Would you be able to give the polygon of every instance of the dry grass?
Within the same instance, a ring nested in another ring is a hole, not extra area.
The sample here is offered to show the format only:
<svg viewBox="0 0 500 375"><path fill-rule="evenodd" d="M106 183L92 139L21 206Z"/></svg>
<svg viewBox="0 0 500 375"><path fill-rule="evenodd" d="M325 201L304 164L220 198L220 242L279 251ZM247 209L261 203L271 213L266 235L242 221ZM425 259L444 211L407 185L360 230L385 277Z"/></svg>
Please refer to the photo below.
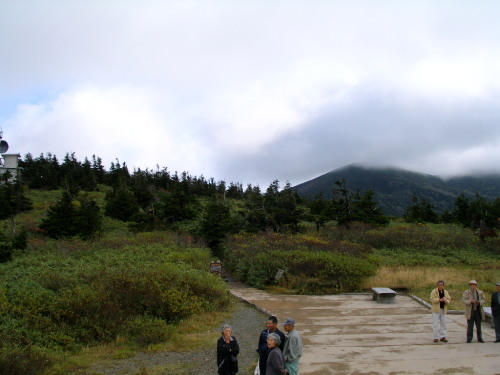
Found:
<svg viewBox="0 0 500 375"><path fill-rule="evenodd" d="M180 322L176 331L169 340L170 341L157 345L151 346L147 349L153 351L170 351L183 352L190 351L213 344L220 335L219 326L223 321L228 319L231 315L229 312L213 312L197 315Z"/></svg>
<svg viewBox="0 0 500 375"><path fill-rule="evenodd" d="M381 266L375 275L365 280L362 287L367 289L374 287L406 288L410 289L412 294L414 294L428 302L431 290L434 288L438 280L444 280L446 284L446 288L449 292L452 298L450 308L456 310L463 310L463 305L461 299L463 291L467 289L469 280L476 279L479 284L479 289L483 290L487 301L486 305L489 306L491 294L494 290L494 285L497 280L500 280L500 271L494 268L478 270L470 268L450 268L419 266Z"/></svg>

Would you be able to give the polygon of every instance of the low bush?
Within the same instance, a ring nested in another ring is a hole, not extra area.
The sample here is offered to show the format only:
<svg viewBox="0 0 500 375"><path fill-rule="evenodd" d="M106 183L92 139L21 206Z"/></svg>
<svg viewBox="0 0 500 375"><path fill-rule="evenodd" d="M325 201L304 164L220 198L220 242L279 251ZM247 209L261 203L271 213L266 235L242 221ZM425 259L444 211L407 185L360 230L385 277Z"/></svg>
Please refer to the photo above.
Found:
<svg viewBox="0 0 500 375"><path fill-rule="evenodd" d="M0 349L0 374L11 375L36 375L41 373L52 365L52 362L49 355L48 355L38 348L29 346L17 347L12 347L8 345L2 345Z"/></svg>
<svg viewBox="0 0 500 375"><path fill-rule="evenodd" d="M363 279L374 274L376 270L376 266L369 255L370 247L345 241L333 242L325 241L318 237L281 235L275 234L257 235L233 236L228 243L227 261L235 274L243 281L255 287L261 288L274 284L274 278L278 269L284 269L284 277L280 280L280 284L303 294L338 293L358 290Z"/></svg>
<svg viewBox="0 0 500 375"><path fill-rule="evenodd" d="M172 325L168 325L163 319L156 318L149 316L138 316L127 323L125 330L125 334L133 341L139 345L145 347L151 344L156 344L167 341L173 333L174 329Z"/></svg>

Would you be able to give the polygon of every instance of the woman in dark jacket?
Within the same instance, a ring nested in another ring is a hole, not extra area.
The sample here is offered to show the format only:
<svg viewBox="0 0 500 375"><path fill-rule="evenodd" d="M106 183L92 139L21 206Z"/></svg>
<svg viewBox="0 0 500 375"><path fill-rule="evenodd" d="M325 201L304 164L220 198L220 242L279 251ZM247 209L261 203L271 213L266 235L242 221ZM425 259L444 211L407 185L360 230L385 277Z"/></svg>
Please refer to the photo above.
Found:
<svg viewBox="0 0 500 375"><path fill-rule="evenodd" d="M281 342L280 336L274 333L269 333L267 340L269 350L267 362L266 367L266 375L281 375L286 373L285 366L284 358L279 346Z"/></svg>
<svg viewBox="0 0 500 375"><path fill-rule="evenodd" d="M239 347L235 337L232 334L232 328L228 325L224 325L221 331L222 335L217 342L217 357L218 375L235 375L238 371L238 367L237 356L239 353Z"/></svg>

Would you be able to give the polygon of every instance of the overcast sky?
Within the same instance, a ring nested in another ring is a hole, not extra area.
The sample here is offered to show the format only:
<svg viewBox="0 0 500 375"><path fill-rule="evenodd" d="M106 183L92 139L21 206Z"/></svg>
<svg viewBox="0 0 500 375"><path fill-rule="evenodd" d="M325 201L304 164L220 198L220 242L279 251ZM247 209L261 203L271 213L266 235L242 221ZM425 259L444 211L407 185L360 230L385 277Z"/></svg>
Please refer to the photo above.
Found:
<svg viewBox="0 0 500 375"><path fill-rule="evenodd" d="M0 0L0 123L11 152L37 155L50 152L61 160L67 152L75 152L79 160L96 155L102 158L106 167L117 158L131 167L152 168L161 167L228 181L257 184L265 189L273 179L297 184L353 162L374 166L395 166L445 177L476 172L500 172L500 1L421 1L314 1L248 1Z"/></svg>

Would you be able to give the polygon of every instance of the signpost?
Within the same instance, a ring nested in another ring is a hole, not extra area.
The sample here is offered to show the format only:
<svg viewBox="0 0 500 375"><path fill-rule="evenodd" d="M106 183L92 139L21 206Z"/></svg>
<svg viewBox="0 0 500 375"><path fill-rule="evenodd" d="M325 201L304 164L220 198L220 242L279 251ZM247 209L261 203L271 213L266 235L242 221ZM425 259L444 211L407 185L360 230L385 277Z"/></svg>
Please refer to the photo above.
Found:
<svg viewBox="0 0 500 375"><path fill-rule="evenodd" d="M210 272L213 273L217 274L220 278L221 277L222 271L222 264L223 263L219 262L212 261L210 264Z"/></svg>

